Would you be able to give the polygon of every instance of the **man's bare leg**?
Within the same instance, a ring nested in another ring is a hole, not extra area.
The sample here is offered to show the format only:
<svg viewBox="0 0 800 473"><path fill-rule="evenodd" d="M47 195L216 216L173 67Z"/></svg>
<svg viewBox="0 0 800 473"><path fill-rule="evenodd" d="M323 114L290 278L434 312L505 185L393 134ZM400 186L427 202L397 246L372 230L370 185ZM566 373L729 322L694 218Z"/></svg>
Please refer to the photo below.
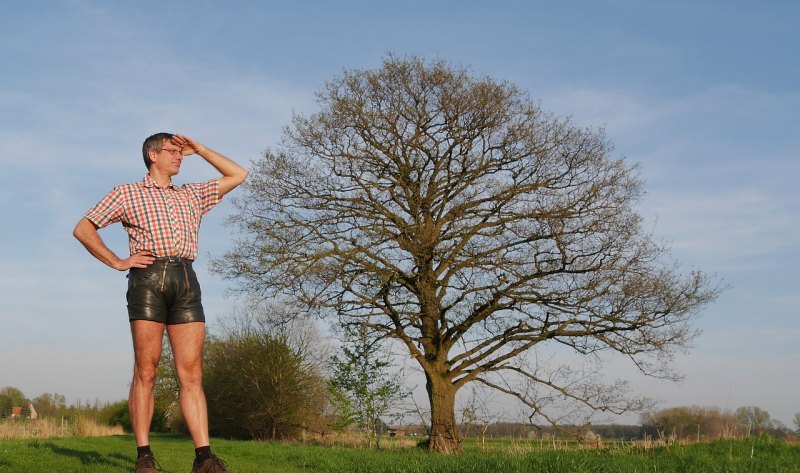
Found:
<svg viewBox="0 0 800 473"><path fill-rule="evenodd" d="M163 334L165 325L159 322L136 320L131 323L135 359L133 376L129 396L129 409L134 436L138 447L149 445L149 434L154 407L153 387L161 354Z"/></svg>
<svg viewBox="0 0 800 473"><path fill-rule="evenodd" d="M169 325L167 329L169 336L180 386L180 402L181 410L196 449L209 445L207 404L202 385L202 353L205 335L205 322L192 322L183 324Z"/></svg>

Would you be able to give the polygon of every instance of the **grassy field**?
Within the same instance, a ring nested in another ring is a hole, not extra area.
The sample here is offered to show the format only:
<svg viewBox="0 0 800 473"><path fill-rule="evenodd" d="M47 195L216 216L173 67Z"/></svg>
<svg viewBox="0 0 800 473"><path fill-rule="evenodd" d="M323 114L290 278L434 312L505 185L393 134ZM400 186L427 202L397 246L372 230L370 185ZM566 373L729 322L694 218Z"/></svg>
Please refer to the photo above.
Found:
<svg viewBox="0 0 800 473"><path fill-rule="evenodd" d="M751 439L690 445L651 448L553 449L524 452L483 451L471 448L461 455L446 457L414 449L373 451L352 448L293 445L270 443L214 440L213 448L228 464L233 473L288 473L311 472L340 473L429 473L602 472L681 472L800 472L800 446L767 439ZM21 440L0 440L0 473L132 473L135 450L132 437L123 435L110 437ZM165 473L189 473L193 455L191 441L185 437L171 436L157 436L152 439L153 449Z"/></svg>

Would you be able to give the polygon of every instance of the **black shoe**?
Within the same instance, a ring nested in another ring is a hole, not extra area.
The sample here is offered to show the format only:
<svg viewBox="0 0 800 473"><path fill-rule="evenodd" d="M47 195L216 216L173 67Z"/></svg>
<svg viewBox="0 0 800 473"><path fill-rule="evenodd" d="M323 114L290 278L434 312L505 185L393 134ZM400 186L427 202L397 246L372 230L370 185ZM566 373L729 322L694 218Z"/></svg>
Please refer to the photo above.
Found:
<svg viewBox="0 0 800 473"><path fill-rule="evenodd" d="M208 458L199 465L194 464L192 469L192 473L216 473L229 472L226 468L226 463L213 454L211 454L210 458Z"/></svg>
<svg viewBox="0 0 800 473"><path fill-rule="evenodd" d="M161 467L152 455L145 455L138 458L136 462L135 473L156 473L161 470Z"/></svg>

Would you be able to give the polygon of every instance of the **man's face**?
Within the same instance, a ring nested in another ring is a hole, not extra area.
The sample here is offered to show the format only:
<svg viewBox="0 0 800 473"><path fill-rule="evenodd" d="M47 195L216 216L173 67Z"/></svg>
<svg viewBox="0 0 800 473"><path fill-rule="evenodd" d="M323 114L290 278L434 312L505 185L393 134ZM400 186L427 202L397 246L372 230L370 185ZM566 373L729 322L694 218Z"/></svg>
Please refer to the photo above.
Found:
<svg viewBox="0 0 800 473"><path fill-rule="evenodd" d="M180 169L181 164L184 157L179 147L167 140L165 140L160 151L155 152L150 158L153 162L152 166L157 166L157 169L162 173L170 176L177 175Z"/></svg>

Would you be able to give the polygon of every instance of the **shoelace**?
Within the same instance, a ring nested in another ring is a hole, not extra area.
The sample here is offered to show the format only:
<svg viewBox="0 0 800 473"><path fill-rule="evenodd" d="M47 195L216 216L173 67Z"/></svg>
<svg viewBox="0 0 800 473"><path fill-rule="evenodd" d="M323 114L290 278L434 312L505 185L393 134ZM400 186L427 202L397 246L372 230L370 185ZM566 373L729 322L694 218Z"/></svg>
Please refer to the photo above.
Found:
<svg viewBox="0 0 800 473"><path fill-rule="evenodd" d="M216 455L212 454L208 459L204 461L204 463L210 461L209 469L205 471L212 472L216 472L218 471L227 472L227 463L220 459ZM202 465L195 463L195 467L200 467Z"/></svg>
<svg viewBox="0 0 800 473"><path fill-rule="evenodd" d="M154 469L157 471L162 471L161 465L158 462L154 457L149 455L146 455L137 460L136 465L138 467L140 466Z"/></svg>
<svg viewBox="0 0 800 473"><path fill-rule="evenodd" d="M215 455L212 454L211 459L213 463L214 464L222 468L222 471L226 471L227 463L222 460Z"/></svg>

